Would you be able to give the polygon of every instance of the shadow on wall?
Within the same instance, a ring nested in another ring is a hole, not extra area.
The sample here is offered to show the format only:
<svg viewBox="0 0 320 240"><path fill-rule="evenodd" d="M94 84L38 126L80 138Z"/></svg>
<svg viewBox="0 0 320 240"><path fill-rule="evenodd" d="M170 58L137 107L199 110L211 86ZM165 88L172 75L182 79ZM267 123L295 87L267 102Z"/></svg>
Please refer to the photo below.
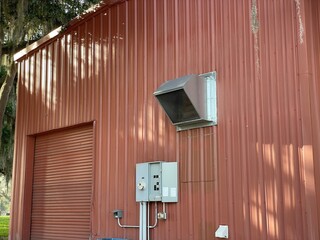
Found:
<svg viewBox="0 0 320 240"><path fill-rule="evenodd" d="M246 117L254 119L250 130L240 129L238 125L247 126L245 120L239 115L232 120L238 103L242 103L241 94L232 94L240 91L234 82L228 85L226 73L229 69L209 60L194 64L191 51L186 47L196 45L186 36L198 26L186 18L193 27L184 32L173 33L174 28L164 20L156 28L141 16L150 12L144 11L135 19L129 14L140 9L133 0L101 13L41 49L20 63L19 108L17 130L21 135L17 136L15 178L14 219L18 219L23 190L18 188L25 168L26 135L86 122L96 120L95 205L92 217L93 237L119 236L137 239L137 230L121 230L111 214L114 209L124 209L124 219L126 223L138 223L138 206L135 201L135 163L159 160L179 162L180 184L179 203L168 206L169 220L161 223L151 234L154 239L211 239L219 224L228 224L231 232L230 239L304 239L305 230L304 219L303 179L309 177L300 175L302 155L313 151L312 146L299 146L298 141L281 141L276 137L269 141L257 140L257 113L250 108L259 94L252 86L254 79L245 80L248 87L246 105ZM219 122L217 127L202 128L177 133L154 98L152 93L162 82L191 73L209 72L218 65ZM183 13L188 16L185 4L192 3L178 1L184 8L174 10L180 14L176 17L174 11L164 16L164 10L149 18L158 17L177 19L184 24ZM151 9L168 7L159 1L146 1ZM159 32L150 42L144 43L148 28L151 33ZM221 52L221 61L226 66L230 66L232 62ZM202 57L206 60L212 58L211 53L204 48ZM150 7L154 2L164 5ZM235 100L228 106L228 98ZM255 71L247 66L247 72ZM189 59L187 64L180 59ZM177 2L165 1L169 5ZM306 174L311 173L312 169L307 169ZM163 33L165 28L169 33ZM273 123L279 120L271 119Z"/></svg>

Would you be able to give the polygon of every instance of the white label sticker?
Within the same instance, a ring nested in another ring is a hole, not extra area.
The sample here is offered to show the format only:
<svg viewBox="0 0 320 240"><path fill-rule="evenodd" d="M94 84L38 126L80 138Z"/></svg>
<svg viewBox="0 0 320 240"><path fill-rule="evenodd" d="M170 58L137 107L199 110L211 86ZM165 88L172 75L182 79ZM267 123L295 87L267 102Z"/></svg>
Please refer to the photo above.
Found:
<svg viewBox="0 0 320 240"><path fill-rule="evenodd" d="M177 189L175 188L170 188L170 197L176 197L177 195Z"/></svg>
<svg viewBox="0 0 320 240"><path fill-rule="evenodd" d="M168 197L169 195L169 188L167 187L163 187L162 192L163 197Z"/></svg>

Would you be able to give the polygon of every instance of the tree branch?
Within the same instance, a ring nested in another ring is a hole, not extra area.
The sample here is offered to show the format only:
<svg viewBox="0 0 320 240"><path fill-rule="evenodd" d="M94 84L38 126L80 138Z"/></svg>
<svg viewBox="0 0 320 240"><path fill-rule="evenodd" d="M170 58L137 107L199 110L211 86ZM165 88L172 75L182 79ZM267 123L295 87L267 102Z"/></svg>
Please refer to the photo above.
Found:
<svg viewBox="0 0 320 240"><path fill-rule="evenodd" d="M2 134L3 120L4 114L9 96L12 88L13 84L17 71L16 65L13 61L11 65L10 71L7 75L1 87L0 92L0 135L0 141L1 139ZM1 145L1 140L0 142L0 147Z"/></svg>
<svg viewBox="0 0 320 240"><path fill-rule="evenodd" d="M2 54L12 54L13 52L17 52L23 49L27 46L39 40L40 38L39 36L39 39L36 39L27 41L23 41L21 42L17 45L8 44L4 44L2 47Z"/></svg>

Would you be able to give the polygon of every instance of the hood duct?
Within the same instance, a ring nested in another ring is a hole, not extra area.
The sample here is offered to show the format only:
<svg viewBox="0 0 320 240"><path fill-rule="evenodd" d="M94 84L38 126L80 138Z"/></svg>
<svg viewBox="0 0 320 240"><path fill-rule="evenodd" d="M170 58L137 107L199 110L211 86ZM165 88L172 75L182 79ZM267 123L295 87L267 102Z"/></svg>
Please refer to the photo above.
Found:
<svg viewBox="0 0 320 240"><path fill-rule="evenodd" d="M173 125L175 125L178 131L201 127L216 125L217 121L216 94L216 73L214 72L198 75L188 75L183 77L168 81L162 84L154 93L155 96L171 121Z"/></svg>

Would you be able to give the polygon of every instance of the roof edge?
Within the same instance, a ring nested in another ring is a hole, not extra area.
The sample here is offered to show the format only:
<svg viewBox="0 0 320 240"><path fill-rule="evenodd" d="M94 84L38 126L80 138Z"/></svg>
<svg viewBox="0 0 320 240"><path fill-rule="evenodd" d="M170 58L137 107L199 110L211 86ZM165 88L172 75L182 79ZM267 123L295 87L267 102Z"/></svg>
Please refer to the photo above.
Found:
<svg viewBox="0 0 320 240"><path fill-rule="evenodd" d="M39 40L26 47L15 54L14 55L14 61L17 61L46 42L54 38L60 34L62 30L62 26L60 26L43 37ZM66 30L70 27L76 24L86 18L90 15L96 12L105 6L111 7L112 6L128 0L103 0L99 3L94 5L90 8L88 9L82 14L78 16L73 19L68 23L67 24L67 28Z"/></svg>
<svg viewBox="0 0 320 240"><path fill-rule="evenodd" d="M101 9L101 8L105 6L110 7L117 4L127 1L128 0L103 0L98 3L94 5L88 9L84 11L81 15L77 16L71 20L70 21L67 25L67 27L71 26L86 18L89 15L96 12Z"/></svg>
<svg viewBox="0 0 320 240"><path fill-rule="evenodd" d="M18 60L30 52L34 50L41 45L53 38L57 36L61 32L62 28L63 27L59 27L54 30L50 32L50 33L43 37L39 40L26 47L15 54L14 55L14 61L16 61Z"/></svg>

